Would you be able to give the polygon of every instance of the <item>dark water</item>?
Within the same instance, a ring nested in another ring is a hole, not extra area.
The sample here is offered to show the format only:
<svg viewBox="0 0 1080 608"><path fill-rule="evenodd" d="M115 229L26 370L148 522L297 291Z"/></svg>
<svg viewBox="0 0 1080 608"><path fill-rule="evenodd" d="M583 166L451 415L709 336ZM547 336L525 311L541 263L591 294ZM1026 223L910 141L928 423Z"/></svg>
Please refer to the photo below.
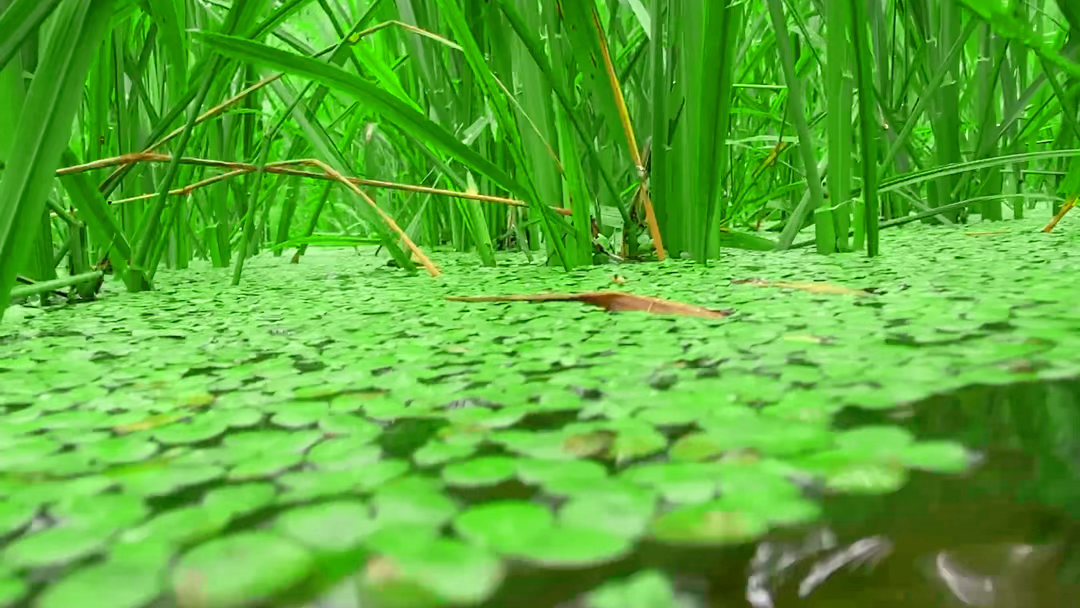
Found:
<svg viewBox="0 0 1080 608"><path fill-rule="evenodd" d="M908 425L921 438L955 438L981 451L985 459L979 466L963 476L916 474L898 493L873 499L837 498L827 502L827 516L834 533L846 542L873 536L886 538L892 549L875 567L837 573L834 580L822 584L802 602L785 596L777 605L840 606L950 607L955 606L1032 607L1080 606L1080 394L1080 381L996 387L973 387L952 395L935 397L914 407Z"/></svg>
<svg viewBox="0 0 1080 608"><path fill-rule="evenodd" d="M1080 382L1059 382L998 387L973 387L955 394L934 397L903 411L904 423L922 438L955 438L981 453L981 463L963 475L914 473L902 490L883 496L836 496L825 499L825 518L812 528L784 531L756 545L703 549L686 549L644 544L636 554L620 562L584 572L517 571L487 607L582 607L581 594L613 577L622 577L644 568L659 568L670 574L692 607L766 606L920 608L956 607L1031 608L1080 607ZM874 421L881 415L851 411L839 417L837 425L851 426Z"/></svg>

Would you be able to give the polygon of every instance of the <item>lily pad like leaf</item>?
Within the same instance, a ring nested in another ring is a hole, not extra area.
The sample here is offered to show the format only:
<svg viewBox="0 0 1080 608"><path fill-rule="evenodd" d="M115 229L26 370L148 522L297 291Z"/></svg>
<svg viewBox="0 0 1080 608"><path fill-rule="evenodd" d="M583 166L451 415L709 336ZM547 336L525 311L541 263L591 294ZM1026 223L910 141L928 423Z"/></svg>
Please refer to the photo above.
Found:
<svg viewBox="0 0 1080 608"><path fill-rule="evenodd" d="M556 526L534 539L530 544L508 552L511 556L549 568L579 568L607 563L625 556L632 548L633 540L624 534L616 534L591 527L582 527Z"/></svg>
<svg viewBox="0 0 1080 608"><path fill-rule="evenodd" d="M122 536L122 540L129 543L151 541L177 547L183 547L213 536L221 531L228 523L232 513L225 510L217 511L200 505L183 507L163 512L139 527L125 532Z"/></svg>
<svg viewBox="0 0 1080 608"><path fill-rule="evenodd" d="M112 534L112 530L106 527L57 526L28 535L17 540L7 547L4 554L5 561L14 565L27 568L62 566L102 551Z"/></svg>
<svg viewBox="0 0 1080 608"><path fill-rule="evenodd" d="M505 500L485 503L471 507L456 518L454 524L455 531L465 539L475 544L506 552L512 552L551 529L554 523L554 516L547 508L535 503L519 500Z"/></svg>
<svg viewBox="0 0 1080 608"><path fill-rule="evenodd" d="M33 519L37 510L34 506L9 502L0 503L0 536L7 536L14 532L23 528L29 524Z"/></svg>
<svg viewBox="0 0 1080 608"><path fill-rule="evenodd" d="M203 498L203 505L208 509L227 514L232 518L245 515L262 508L273 502L277 493L277 489L273 484L266 482L255 482L223 486L209 491Z"/></svg>
<svg viewBox="0 0 1080 608"><path fill-rule="evenodd" d="M62 501L49 510L51 515L67 525L87 527L107 527L118 531L139 522L145 517L149 510L140 497L124 494L104 494L91 497L74 497L69 500Z"/></svg>
<svg viewBox="0 0 1080 608"><path fill-rule="evenodd" d="M181 608L237 608L266 602L295 586L309 576L315 563L311 554L299 544L267 531L252 531L232 535L210 541L184 554L172 573L172 587L177 605Z"/></svg>
<svg viewBox="0 0 1080 608"><path fill-rule="evenodd" d="M316 551L343 552L357 548L374 528L373 520L370 509L362 502L351 500L342 500L293 509L284 513L277 518L274 528L282 534Z"/></svg>
<svg viewBox="0 0 1080 608"><path fill-rule="evenodd" d="M957 473L967 470L972 465L973 457L962 445L953 442L943 441L917 443L906 448L901 456L903 463L910 467L929 471Z"/></svg>
<svg viewBox="0 0 1080 608"><path fill-rule="evenodd" d="M897 466L890 466L871 463L852 465L835 471L827 476L827 485L830 490L854 494L887 494L899 490L907 480L909 471Z"/></svg>
<svg viewBox="0 0 1080 608"><path fill-rule="evenodd" d="M429 607L442 605L477 605L491 597L502 582L505 571L502 562L493 554L483 548L444 538L433 538L425 543L407 543L369 561L363 573L362 582L364 594L378 598L377 605Z"/></svg>
<svg viewBox="0 0 1080 608"><path fill-rule="evenodd" d="M108 561L82 568L46 588L36 605L40 608L69 608L76 605L82 608L141 608L163 594L165 583L162 570L152 565L140 565L129 562L122 563Z"/></svg>
<svg viewBox="0 0 1080 608"><path fill-rule="evenodd" d="M452 519L459 511L457 503L421 478L406 478L388 484L377 490L371 501L380 525L395 524L407 524L428 525L434 528L440 527Z"/></svg>
<svg viewBox="0 0 1080 608"><path fill-rule="evenodd" d="M445 466L442 471L442 477L446 483L457 486L481 486L496 485L513 477L516 472L515 459L501 456L492 456L473 459Z"/></svg>
<svg viewBox="0 0 1080 608"><path fill-rule="evenodd" d="M638 573L624 580L610 581L587 595L585 604L587 608L690 608L691 604L677 596L674 585L661 571L647 570Z"/></svg>
<svg viewBox="0 0 1080 608"><path fill-rule="evenodd" d="M677 544L723 544L748 542L765 534L769 529L766 519L750 512L735 510L719 501L713 501L703 504L680 507L663 514L654 520L651 527L651 535L659 541Z"/></svg>
<svg viewBox="0 0 1080 608"><path fill-rule="evenodd" d="M460 536L477 545L489 548L504 555L550 567L574 567L599 564L618 558L627 552L633 543L624 536L588 527L556 526L552 514L543 506L525 501L507 500L478 505L462 513L454 522L454 528Z"/></svg>
<svg viewBox="0 0 1080 608"><path fill-rule="evenodd" d="M655 494L635 487L633 492L624 492L598 493L594 495L574 497L559 510L559 523L566 526L582 528L590 527L626 538L636 538L644 533L653 515L655 506Z"/></svg>
<svg viewBox="0 0 1080 608"><path fill-rule="evenodd" d="M412 454L412 458L417 465L423 467L441 464L449 461L468 457L476 451L477 445L465 443L449 443L439 439L433 439Z"/></svg>
<svg viewBox="0 0 1080 608"><path fill-rule="evenodd" d="M29 585L24 581L13 574L0 574L0 608L11 608L17 605L22 598L27 595L30 589Z"/></svg>
<svg viewBox="0 0 1080 608"><path fill-rule="evenodd" d="M328 439L312 447L307 454L307 461L322 470L333 470L367 466L379 460L382 451L378 446L369 444L366 437L347 436Z"/></svg>

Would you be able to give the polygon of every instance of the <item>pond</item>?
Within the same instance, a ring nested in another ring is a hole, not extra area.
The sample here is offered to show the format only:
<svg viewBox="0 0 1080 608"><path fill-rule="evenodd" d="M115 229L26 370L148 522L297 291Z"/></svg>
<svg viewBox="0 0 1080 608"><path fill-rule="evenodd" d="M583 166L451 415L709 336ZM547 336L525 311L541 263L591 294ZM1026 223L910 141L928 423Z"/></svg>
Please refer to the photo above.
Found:
<svg viewBox="0 0 1080 608"><path fill-rule="evenodd" d="M111 283L99 301L65 308L15 308L0 331L0 606L107 608L273 606L483 606L611 608L744 605L1065 606L1076 597L1075 508L1080 322L1075 306L1076 235L1038 232L1038 222L1020 222L992 234L968 235L963 227L901 229L883 238L883 258L735 252L707 267L673 259L660 264L604 266L566 273L508 255L497 268L480 268L471 257L436 251L446 273L439 279L405 275L368 250L310 253L298 266L274 257L254 258L240 287L229 287L227 268L160 273L153 292L127 295ZM450 303L444 296L585 292L609 288L734 312L724 319L613 312L573 302Z"/></svg>

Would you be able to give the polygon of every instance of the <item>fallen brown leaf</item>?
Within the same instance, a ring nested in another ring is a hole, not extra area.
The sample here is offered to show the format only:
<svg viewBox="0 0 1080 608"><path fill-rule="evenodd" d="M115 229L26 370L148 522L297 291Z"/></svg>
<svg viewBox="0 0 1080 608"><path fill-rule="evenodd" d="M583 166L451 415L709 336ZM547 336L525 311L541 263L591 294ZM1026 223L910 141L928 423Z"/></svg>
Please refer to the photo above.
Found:
<svg viewBox="0 0 1080 608"><path fill-rule="evenodd" d="M364 574L368 581L377 586L383 585L394 582L400 579L402 574L399 566L392 558L382 555L376 555L368 560L365 565Z"/></svg>
<svg viewBox="0 0 1080 608"><path fill-rule="evenodd" d="M600 291L573 294L563 293L528 294L500 296L446 296L448 301L475 302L499 302L522 301L536 302L551 301L574 301L586 303L601 307L609 312L642 311L654 314L667 314L713 318L722 318L731 314L732 310L717 310L679 302L671 301L649 296L643 296L615 291Z"/></svg>
<svg viewBox="0 0 1080 608"><path fill-rule="evenodd" d="M589 433L571 435L564 440L562 448L564 452L575 456L581 458L597 455L608 450L616 438L616 434L608 430L600 430Z"/></svg>
<svg viewBox="0 0 1080 608"><path fill-rule="evenodd" d="M797 282L769 281L764 279L750 278L748 279L733 279L731 284L747 284L765 287L771 287L800 290L814 293L832 295L854 295L860 297L868 297L874 295L868 291L844 287L823 282Z"/></svg>

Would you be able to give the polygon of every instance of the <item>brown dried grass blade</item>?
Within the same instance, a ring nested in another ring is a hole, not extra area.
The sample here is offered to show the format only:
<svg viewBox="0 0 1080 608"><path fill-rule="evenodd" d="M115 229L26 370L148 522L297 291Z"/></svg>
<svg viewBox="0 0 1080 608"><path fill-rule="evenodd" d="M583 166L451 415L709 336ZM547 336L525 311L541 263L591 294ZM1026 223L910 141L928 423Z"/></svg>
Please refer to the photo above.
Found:
<svg viewBox="0 0 1080 608"><path fill-rule="evenodd" d="M596 291L598 292L525 294L498 296L447 296L446 300L465 302L506 302L519 301L534 302L557 301L575 301L589 304L603 308L609 312L639 311L654 314L664 314L710 318L722 318L730 315L732 311L712 309L686 303L616 291Z"/></svg>

